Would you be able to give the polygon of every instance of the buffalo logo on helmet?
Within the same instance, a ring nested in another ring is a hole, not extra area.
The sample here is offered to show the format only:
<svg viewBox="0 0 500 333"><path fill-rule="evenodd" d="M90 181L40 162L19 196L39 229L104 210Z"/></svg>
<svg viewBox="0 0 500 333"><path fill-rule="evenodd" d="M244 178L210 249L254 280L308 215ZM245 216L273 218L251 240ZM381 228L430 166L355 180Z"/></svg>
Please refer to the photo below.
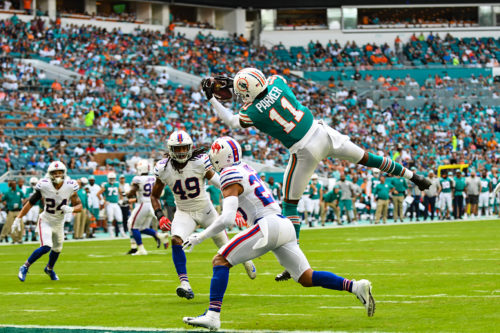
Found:
<svg viewBox="0 0 500 333"><path fill-rule="evenodd" d="M238 89L241 91L248 91L248 87L249 85L246 79L244 78L239 78L237 82Z"/></svg>
<svg viewBox="0 0 500 333"><path fill-rule="evenodd" d="M218 153L222 148L222 146L217 142L216 142L212 144L211 149L213 152L214 153Z"/></svg>

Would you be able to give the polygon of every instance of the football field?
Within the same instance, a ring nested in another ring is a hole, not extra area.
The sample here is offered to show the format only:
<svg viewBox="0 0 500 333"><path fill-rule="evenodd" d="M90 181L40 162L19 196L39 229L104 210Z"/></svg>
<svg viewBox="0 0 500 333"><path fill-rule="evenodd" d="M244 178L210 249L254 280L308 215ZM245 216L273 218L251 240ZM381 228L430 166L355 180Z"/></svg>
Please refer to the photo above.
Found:
<svg viewBox="0 0 500 333"><path fill-rule="evenodd" d="M409 224L368 227L352 227L304 230L301 235L301 245L313 269L331 271L346 278L359 279L366 278L372 282L376 306L375 317L368 318L362 305L353 294L319 288L304 288L292 281L277 283L273 277L282 270L272 252L254 260L259 274L255 280L249 280L242 266L232 267L227 291L222 308L222 330L251 331L336 331L361 332L500 332L500 220ZM115 327L131 332L135 328L152 331L192 330L182 322L182 317L202 314L208 306L208 296L212 269L211 260L216 251L214 244L209 240L197 246L188 255L188 273L195 295L193 300L180 299L174 292L179 282L172 262L170 250L156 249L151 239L145 236L145 245L151 254L147 256L125 256L130 244L128 240L66 242L55 269L61 281L52 281L42 272L49 256L44 257L32 266L25 282L21 283L17 277L18 268L38 245L33 244L0 246L0 332L70 332L66 328L81 332L112 332Z"/></svg>

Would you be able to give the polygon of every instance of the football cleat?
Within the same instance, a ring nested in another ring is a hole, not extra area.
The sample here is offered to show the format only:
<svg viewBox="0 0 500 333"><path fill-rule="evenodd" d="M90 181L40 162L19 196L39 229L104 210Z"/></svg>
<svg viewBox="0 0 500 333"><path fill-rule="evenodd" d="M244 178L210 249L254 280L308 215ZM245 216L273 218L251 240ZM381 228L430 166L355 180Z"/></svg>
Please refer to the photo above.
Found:
<svg viewBox="0 0 500 333"><path fill-rule="evenodd" d="M24 282L26 278L26 276L28 272L28 268L25 266L23 265L19 268L18 277L21 282Z"/></svg>
<svg viewBox="0 0 500 333"><path fill-rule="evenodd" d="M247 273L250 279L255 279L257 275L256 268L252 261L250 260L243 263L243 264Z"/></svg>
<svg viewBox="0 0 500 333"><path fill-rule="evenodd" d="M431 181L428 179L422 176L415 173L414 173L412 178L411 179L412 182L422 191L429 189L431 185Z"/></svg>
<svg viewBox="0 0 500 333"><path fill-rule="evenodd" d="M284 271L276 276L274 280L278 282L290 280L291 276L289 272L285 270L286 271Z"/></svg>
<svg viewBox="0 0 500 333"><path fill-rule="evenodd" d="M132 256L137 256L146 255L149 253L144 249L139 249L134 253L132 253Z"/></svg>
<svg viewBox="0 0 500 333"><path fill-rule="evenodd" d="M367 315L371 318L374 314L375 310L375 302L371 292L372 287L370 281L364 279L359 281L352 280L353 282L352 292L353 292L365 307L367 311Z"/></svg>
<svg viewBox="0 0 500 333"><path fill-rule="evenodd" d="M190 284L181 284L181 286L177 287L176 292L179 297L188 299L189 300L194 298L194 293L189 285Z"/></svg>
<svg viewBox="0 0 500 333"><path fill-rule="evenodd" d="M132 250L132 248L125 254L129 255L133 254L137 252L137 248L133 248Z"/></svg>
<svg viewBox="0 0 500 333"><path fill-rule="evenodd" d="M213 311L206 311L205 313L197 317L184 317L183 322L189 325L196 327L201 327L206 328L212 331L215 331L219 329L221 325L220 320L220 314Z"/></svg>
<svg viewBox="0 0 500 333"><path fill-rule="evenodd" d="M59 280L58 276L57 275L54 271L55 270L50 269L49 270L47 266L46 266L44 270L44 271L51 279L51 280L55 281Z"/></svg>

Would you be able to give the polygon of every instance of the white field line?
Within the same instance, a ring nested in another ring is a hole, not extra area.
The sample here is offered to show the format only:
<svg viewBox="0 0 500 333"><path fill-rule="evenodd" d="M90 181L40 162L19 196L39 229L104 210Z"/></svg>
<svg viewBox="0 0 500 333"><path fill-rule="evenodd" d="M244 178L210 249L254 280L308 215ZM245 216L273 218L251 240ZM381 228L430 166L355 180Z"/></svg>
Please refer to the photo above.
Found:
<svg viewBox="0 0 500 333"><path fill-rule="evenodd" d="M0 292L0 295L7 296L21 296L25 295L36 296L67 296L71 295L76 296L141 296L164 297L172 297L177 298L178 296L173 293L145 293L123 292L72 292L68 294L68 292L56 292L34 291L29 292ZM375 295L375 299L394 298L408 298L412 299L433 298L483 298L487 299L491 298L495 299L500 297L500 295L452 295L444 294L422 295L409 295L389 294L387 295ZM287 294L248 294L244 293L238 294L233 294L229 293L224 296L235 297L256 297L279 298L286 298L290 297L297 298L332 298L347 297L349 294L324 294L320 295L314 294L301 294L297 295ZM208 297L210 295L206 293L197 293L196 295L204 297Z"/></svg>
<svg viewBox="0 0 500 333"><path fill-rule="evenodd" d="M55 312L59 310L40 309L16 309L14 310L8 310L11 312L20 312L18 311L25 312Z"/></svg>
<svg viewBox="0 0 500 333"><path fill-rule="evenodd" d="M362 306L321 306L318 308L325 309L364 309L364 307Z"/></svg>
<svg viewBox="0 0 500 333"><path fill-rule="evenodd" d="M295 313L261 313L257 315L264 316L313 316L313 314Z"/></svg>
<svg viewBox="0 0 500 333"><path fill-rule="evenodd" d="M89 326L53 326L31 325L18 325L0 324L0 327L30 328L47 329L55 329L78 330L101 330L105 332L122 331L147 332L164 332L168 331L183 332L202 332L199 330L194 329L178 328L155 328L133 327L111 327ZM262 330L239 330L225 329L224 327L223 332L245 333L249 333L253 332L258 333L276 333L284 331ZM306 331L295 330L286 332L290 333L317 333L322 332L343 333L347 333L347 331L333 331L329 330L317 331ZM375 333L385 333L382 331L369 331Z"/></svg>
<svg viewBox="0 0 500 333"><path fill-rule="evenodd" d="M380 224L345 225L341 226L334 225L322 227L304 228L301 229L301 232L314 231L312 230L334 229L355 228L378 227L389 227L411 225L438 224L436 223L471 223L484 221L489 220L493 220L497 219L493 216L472 220L441 220L431 221L409 222L400 223ZM76 240L66 240L65 243L73 243L104 241L112 240L116 241L123 240L127 240L127 238L117 238L103 237L101 238L86 239ZM18 246L18 244L0 243L0 247L3 246ZM37 244L40 242L33 242L25 242L25 244ZM228 234L234 234L237 232L233 232L229 231Z"/></svg>

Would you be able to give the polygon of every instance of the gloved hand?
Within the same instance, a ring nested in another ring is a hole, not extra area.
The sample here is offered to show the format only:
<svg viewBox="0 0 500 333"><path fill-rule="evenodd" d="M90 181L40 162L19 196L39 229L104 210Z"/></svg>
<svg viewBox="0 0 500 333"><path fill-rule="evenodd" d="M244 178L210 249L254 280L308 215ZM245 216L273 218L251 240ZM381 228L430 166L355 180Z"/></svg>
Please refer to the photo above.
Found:
<svg viewBox="0 0 500 333"><path fill-rule="evenodd" d="M201 86L204 93L208 101L209 100L213 97L214 82L210 79L212 78L206 78L201 81Z"/></svg>
<svg viewBox="0 0 500 333"><path fill-rule="evenodd" d="M186 252L191 252L194 246L202 242L203 239L196 233L192 233L188 238L183 244L183 250Z"/></svg>
<svg viewBox="0 0 500 333"><path fill-rule="evenodd" d="M237 212L236 214L235 221L236 225L241 228L242 227L246 227L247 225L246 221L242 215L241 213Z"/></svg>
<svg viewBox="0 0 500 333"><path fill-rule="evenodd" d="M14 232L20 232L21 230L21 226L22 220L20 218L16 217L11 227L11 231Z"/></svg>
<svg viewBox="0 0 500 333"><path fill-rule="evenodd" d="M159 221L159 228L163 231L170 231L171 229L171 222L167 217L163 216L162 216Z"/></svg>
<svg viewBox="0 0 500 333"><path fill-rule="evenodd" d="M74 208L67 205L63 205L61 208L61 210L62 210L64 214L68 214L73 212L74 210Z"/></svg>

